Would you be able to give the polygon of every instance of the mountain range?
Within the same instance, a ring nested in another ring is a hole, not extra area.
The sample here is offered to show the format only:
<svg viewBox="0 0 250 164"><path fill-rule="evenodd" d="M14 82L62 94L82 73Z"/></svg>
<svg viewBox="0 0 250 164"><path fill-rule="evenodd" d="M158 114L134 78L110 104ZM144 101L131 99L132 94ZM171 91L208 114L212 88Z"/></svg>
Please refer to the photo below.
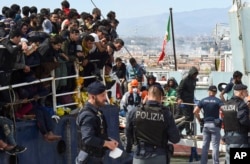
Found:
<svg viewBox="0 0 250 164"><path fill-rule="evenodd" d="M228 14L229 8L213 8L209 9L203 9L185 12L180 12L174 13L174 9L172 14L173 16L174 36L187 36L202 35L206 34L207 35L211 35L213 30L216 26L217 23L228 23L229 19ZM121 19L117 30L118 33L121 38L126 37L136 36L151 37L160 37L164 36L167 28L167 24L169 16L169 13L163 13L163 14L132 18Z"/></svg>

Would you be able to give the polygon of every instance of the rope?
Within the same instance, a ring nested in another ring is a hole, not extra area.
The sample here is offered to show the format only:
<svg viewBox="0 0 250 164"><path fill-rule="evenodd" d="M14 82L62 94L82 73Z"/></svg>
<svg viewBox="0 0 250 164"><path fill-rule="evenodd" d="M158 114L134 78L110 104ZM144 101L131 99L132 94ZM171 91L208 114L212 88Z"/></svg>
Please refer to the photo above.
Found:
<svg viewBox="0 0 250 164"><path fill-rule="evenodd" d="M188 103L182 102L181 104L185 105L196 106L198 104L192 103ZM171 103L178 104L177 102L171 101L161 101L163 102L167 102Z"/></svg>
<svg viewBox="0 0 250 164"><path fill-rule="evenodd" d="M15 131L16 133L16 122L14 110L14 105L10 105L11 112L13 120L13 133L15 134L13 134L15 137L15 141L17 137ZM9 89L8 90L10 98L10 102L11 102L15 101L16 97L15 98L15 93L11 85L9 85ZM18 160L15 160L15 163L18 164ZM12 96L13 94L13 98L12 100ZM17 156L14 157L17 158Z"/></svg>
<svg viewBox="0 0 250 164"><path fill-rule="evenodd" d="M17 101L10 103L9 103L4 106L12 106L20 104L24 104L28 102L35 101L39 99L44 98L50 95L52 95L52 93L50 93L44 96L43 96L39 97L41 96L29 99L25 100L27 99L23 99L20 101L21 100Z"/></svg>

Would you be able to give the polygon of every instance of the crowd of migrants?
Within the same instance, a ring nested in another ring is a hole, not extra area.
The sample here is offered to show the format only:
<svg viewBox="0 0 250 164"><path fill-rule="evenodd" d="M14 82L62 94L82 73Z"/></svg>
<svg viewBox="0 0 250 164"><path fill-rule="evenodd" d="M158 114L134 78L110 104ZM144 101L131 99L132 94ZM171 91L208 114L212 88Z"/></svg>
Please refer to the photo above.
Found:
<svg viewBox="0 0 250 164"><path fill-rule="evenodd" d="M186 129L186 135L192 138L195 132L191 125L195 115L203 128L203 140L202 163L206 163L211 137L213 144L213 161L218 164L221 123L222 118L219 113L223 113L223 120L225 131L223 139L227 145L227 160L229 160L229 147L248 147L247 134L249 125L248 108L245 98L248 96L246 91L247 87L241 83L242 73L238 71L234 72L233 79L224 89L219 87L221 100L215 97L217 90L217 86L210 86L208 90L209 95L200 101L194 110L194 92L196 85L198 69L194 67L190 68L188 75L181 80L179 86L174 77L167 79L163 75L162 80L166 81L164 86L156 82L156 77L150 74L147 78L147 86L142 85L143 77L146 73L142 66L138 64L134 58L129 58L129 63L125 64L121 58L114 59L114 53L124 46L123 40L119 38L116 29L119 23L113 10L107 13L107 18L101 19L102 14L100 9L94 8L91 14L87 12L79 13L76 9L70 8L69 1L63 1L60 8L51 11L45 7L37 11L37 7L20 6L16 4L2 7L2 15L0 15L0 63L0 87L25 82L31 82L35 80L50 77L51 70L55 70L55 77L75 75L75 62L79 65L79 75L83 77L93 75L97 78L84 80L82 88L87 88L89 101L85 107L90 109L102 116L97 107L106 103L105 89L110 89L115 82L111 80L107 82L105 87L98 81L102 81L101 70L105 67L105 75L115 72L122 85L122 98L120 104L120 115L126 117L127 123L125 132L127 140L124 148L126 153L136 152L134 158L134 163L165 163L170 161L166 157L172 147L160 146L169 142L177 143L183 136L182 131ZM12 90L21 103L14 105L15 110L5 110L13 107L11 94L10 90L0 90L1 106L0 126L5 138L0 139L0 149L12 155L24 152L27 148L15 143L12 120L14 116L18 121L27 118L37 120L38 128L46 141L59 141L62 137L53 133L51 113L49 109L52 105L51 86L50 82L42 82ZM92 124L85 126L83 122L93 121L94 113L86 112L80 116L78 124L83 130L82 135L83 141L85 136L89 139L89 135L93 138ZM72 91L76 88L74 79L57 80L56 87L57 94ZM104 140L97 136L99 142L92 143L93 150L98 150L102 146L113 150L118 146L118 142L113 140ZM88 154L98 158L92 160L101 162L104 153L94 154L99 151L92 151ZM184 121L176 125L173 120L184 117ZM224 97L225 92L234 96L226 101ZM205 118L201 119L199 113L203 108ZM68 98L58 99L59 103L67 100ZM134 134L140 139L135 143ZM133 144L137 144L137 150L133 149ZM86 114L90 119L84 120ZM104 132L108 129L99 129ZM235 120L235 124L229 120Z"/></svg>
<svg viewBox="0 0 250 164"><path fill-rule="evenodd" d="M118 38L116 30L119 22L116 18L115 12L111 11L107 14L107 19L101 19L101 10L97 8L93 9L92 14L86 12L78 13L77 9L70 8L69 1L64 1L59 4L62 8L57 8L52 11L46 8L38 10L35 6L31 7L27 6L20 7L17 3L10 6L2 6L2 15L0 15L0 47L0 87L7 86L24 82L31 82L38 79L49 77L52 70L55 70L56 77L71 75L75 74L74 61L80 65L79 72L80 76L85 76L94 75L101 79L100 70L106 65L112 67L114 51L120 50L124 44L123 40ZM23 102L14 106L15 110L14 114L17 120L36 118L39 129L41 133L46 141L55 141L60 140L61 136L54 134L52 128L52 123L51 114L49 109L52 105L52 98L48 96L51 92L51 85L48 81L43 83L35 84L14 89L16 98ZM12 99L9 90L0 90L1 106L1 131L3 130L6 138L0 141L0 148L13 155L25 151L25 147L16 145L13 134L13 124L11 120L13 118L13 114L7 109L13 107L10 103ZM57 81L56 86L57 93L61 93L74 90L76 86L75 81L71 79ZM83 86L86 87L96 79L84 80ZM97 61L94 64L91 60ZM58 100L59 102L65 100Z"/></svg>

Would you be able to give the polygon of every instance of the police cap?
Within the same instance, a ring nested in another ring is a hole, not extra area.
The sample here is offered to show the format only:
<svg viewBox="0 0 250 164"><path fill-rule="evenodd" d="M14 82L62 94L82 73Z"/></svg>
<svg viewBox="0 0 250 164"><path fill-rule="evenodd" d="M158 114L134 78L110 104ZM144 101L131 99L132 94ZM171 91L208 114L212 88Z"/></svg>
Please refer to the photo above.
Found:
<svg viewBox="0 0 250 164"><path fill-rule="evenodd" d="M106 88L103 83L100 82L100 81L96 81L92 83L87 87L87 91L89 94L96 95L103 93L106 89Z"/></svg>
<svg viewBox="0 0 250 164"><path fill-rule="evenodd" d="M236 91L242 90L246 90L247 88L247 86L243 84L237 84L234 86L234 90L238 90Z"/></svg>
<svg viewBox="0 0 250 164"><path fill-rule="evenodd" d="M213 92L217 92L217 87L213 85L212 85L210 86L209 86L208 90Z"/></svg>

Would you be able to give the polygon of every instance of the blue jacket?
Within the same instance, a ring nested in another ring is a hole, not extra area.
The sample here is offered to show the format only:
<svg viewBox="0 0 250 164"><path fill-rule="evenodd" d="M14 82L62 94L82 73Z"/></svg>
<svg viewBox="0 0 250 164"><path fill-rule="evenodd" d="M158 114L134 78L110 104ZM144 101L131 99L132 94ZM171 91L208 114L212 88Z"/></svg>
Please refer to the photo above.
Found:
<svg viewBox="0 0 250 164"><path fill-rule="evenodd" d="M134 65L136 66L134 67L133 68L131 64L128 64L126 68L126 78L128 82L130 82L134 79L141 78L144 76L142 75L146 73L144 69L138 64Z"/></svg>

